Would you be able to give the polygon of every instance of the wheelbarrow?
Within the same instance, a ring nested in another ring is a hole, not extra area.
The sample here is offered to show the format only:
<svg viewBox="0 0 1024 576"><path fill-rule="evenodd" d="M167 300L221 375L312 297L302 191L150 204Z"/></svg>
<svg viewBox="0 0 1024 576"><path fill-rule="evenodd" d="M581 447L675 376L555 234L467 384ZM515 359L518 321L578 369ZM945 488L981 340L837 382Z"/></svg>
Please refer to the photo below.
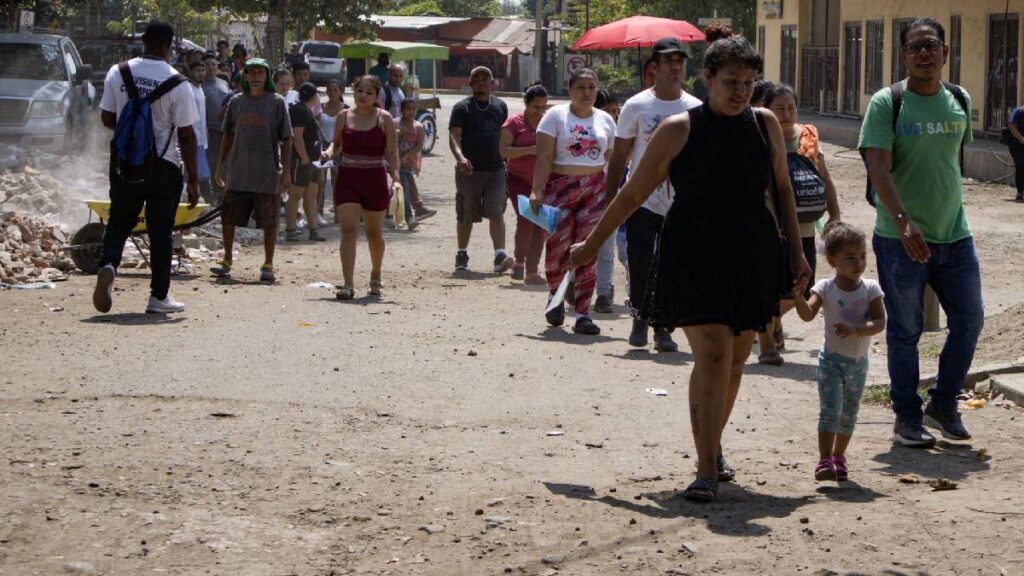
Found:
<svg viewBox="0 0 1024 576"><path fill-rule="evenodd" d="M85 204L99 219L94 223L90 213L90 221L73 234L69 245L62 247L61 250L69 252L72 260L81 271L87 274L95 274L98 270L102 252L102 242L110 212L111 202L107 200L85 200ZM181 202L176 209L172 231L178 231L206 224L220 216L221 206L206 211L208 204L198 204L192 208ZM129 238L149 265L142 248L148 248L148 241L143 237L147 232L145 220L145 210L144 207L138 223L129 236Z"/></svg>

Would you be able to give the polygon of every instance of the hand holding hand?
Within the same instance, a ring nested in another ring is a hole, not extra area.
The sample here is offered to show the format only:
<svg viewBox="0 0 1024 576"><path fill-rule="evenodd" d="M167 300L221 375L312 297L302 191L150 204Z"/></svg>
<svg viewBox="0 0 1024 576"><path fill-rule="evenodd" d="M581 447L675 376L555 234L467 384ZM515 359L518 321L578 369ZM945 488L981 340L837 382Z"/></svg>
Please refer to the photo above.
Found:
<svg viewBox="0 0 1024 576"><path fill-rule="evenodd" d="M802 293L809 282L811 273L810 267L801 249L800 254L791 254L791 263L790 263L793 280L793 289L794 293L798 291Z"/></svg>

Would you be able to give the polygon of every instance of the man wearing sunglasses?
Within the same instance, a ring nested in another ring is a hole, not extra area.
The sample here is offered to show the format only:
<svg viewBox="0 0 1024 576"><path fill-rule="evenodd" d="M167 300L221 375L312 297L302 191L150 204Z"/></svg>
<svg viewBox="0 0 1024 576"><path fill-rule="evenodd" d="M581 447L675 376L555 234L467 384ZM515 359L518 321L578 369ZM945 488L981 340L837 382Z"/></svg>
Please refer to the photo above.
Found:
<svg viewBox="0 0 1024 576"><path fill-rule="evenodd" d="M941 83L942 70L949 52L942 25L929 17L915 20L901 31L901 55L909 75L902 83L902 104L894 105L894 88L884 88L873 96L862 126L859 145L867 160L869 178L877 196L877 214L873 242L888 320L886 334L892 403L896 416L893 439L904 446L925 448L934 445L935 439L923 425L939 430L946 439L965 440L971 437L957 410L957 397L964 385L984 319L978 259L964 210L959 157L961 146L971 142L969 95L957 86ZM949 333L939 359L938 373L926 408L917 392L919 380L918 342L923 330L923 295L926 283L932 287L946 313Z"/></svg>

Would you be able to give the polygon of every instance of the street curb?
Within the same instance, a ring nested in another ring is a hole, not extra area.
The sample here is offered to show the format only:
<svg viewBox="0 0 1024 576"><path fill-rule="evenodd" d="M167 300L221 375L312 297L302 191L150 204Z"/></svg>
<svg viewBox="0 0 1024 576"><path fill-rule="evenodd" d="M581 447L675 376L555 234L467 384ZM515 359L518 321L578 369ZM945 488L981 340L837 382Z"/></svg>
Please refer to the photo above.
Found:
<svg viewBox="0 0 1024 576"><path fill-rule="evenodd" d="M985 366L972 370L967 374L964 390L973 390L975 385L990 378L994 375L1024 373L1024 364L1015 362L1009 363L1002 363ZM935 376L931 376L921 380L919 384L919 388L929 388L934 384Z"/></svg>
<svg viewBox="0 0 1024 576"><path fill-rule="evenodd" d="M1024 406L1024 390L1018 385L1014 385L1008 382L1003 382L1001 378L992 377L991 381L992 385L992 396L996 397L1001 394L1008 400L1020 406Z"/></svg>
<svg viewBox="0 0 1024 576"><path fill-rule="evenodd" d="M973 370L968 373L964 387L964 390L973 390L977 384L990 378L994 375L1024 373L1024 363L1013 362L994 364L980 367ZM930 376L919 381L918 389L924 389L929 388L935 383L935 376ZM868 385L867 388L888 388L889 384Z"/></svg>

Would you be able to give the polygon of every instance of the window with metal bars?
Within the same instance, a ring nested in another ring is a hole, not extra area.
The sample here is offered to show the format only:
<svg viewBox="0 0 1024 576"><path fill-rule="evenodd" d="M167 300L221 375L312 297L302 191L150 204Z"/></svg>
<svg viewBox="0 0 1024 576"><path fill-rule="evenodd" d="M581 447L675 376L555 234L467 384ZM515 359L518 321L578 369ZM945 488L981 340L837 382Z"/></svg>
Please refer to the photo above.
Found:
<svg viewBox="0 0 1024 576"><path fill-rule="evenodd" d="M954 84L960 84L961 80L960 76L961 66L962 28L962 21L960 15L953 15L951 19L949 34L949 44L950 48L949 57L949 81Z"/></svg>
<svg viewBox="0 0 1024 576"><path fill-rule="evenodd" d="M781 64L780 65L780 81L785 84L792 86L796 86L797 48L797 26L792 25L782 26Z"/></svg>
<svg viewBox="0 0 1024 576"><path fill-rule="evenodd" d="M884 21L880 20L866 21L865 52L865 71L864 86L865 94L871 95L882 88L884 43Z"/></svg>
<svg viewBox="0 0 1024 576"><path fill-rule="evenodd" d="M901 33L904 28L916 19L914 18L894 18L892 22L892 53L891 82L895 83L904 79L907 75L907 70L902 55L900 40Z"/></svg>

